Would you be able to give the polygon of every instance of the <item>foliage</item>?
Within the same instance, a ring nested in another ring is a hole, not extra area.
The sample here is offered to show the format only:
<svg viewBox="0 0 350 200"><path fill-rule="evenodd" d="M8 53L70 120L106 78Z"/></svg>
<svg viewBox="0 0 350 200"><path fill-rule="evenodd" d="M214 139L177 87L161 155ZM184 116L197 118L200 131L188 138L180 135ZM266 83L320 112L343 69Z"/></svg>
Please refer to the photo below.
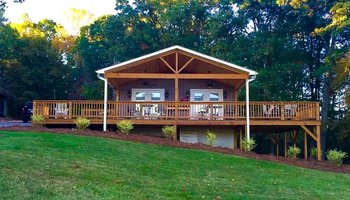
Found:
<svg viewBox="0 0 350 200"><path fill-rule="evenodd" d="M348 199L350 192L349 181L350 175L345 173L335 173L308 169L272 162L202 151L111 139L61 134L56 134L24 132L0 131L0 162L4 169L0 171L1 199L87 199L120 199L220 199L261 199L272 198L293 199ZM17 180L26 180L33 184L20 184ZM278 197L272 196L271 191L275 191L278 186ZM337 184L330 184L333 180ZM173 176L169 179L169 173Z"/></svg>
<svg viewBox="0 0 350 200"><path fill-rule="evenodd" d="M208 130L207 133L207 144L212 147L214 147L216 143L216 134L213 132Z"/></svg>
<svg viewBox="0 0 350 200"><path fill-rule="evenodd" d="M45 123L44 117L41 115L33 115L31 121L32 125L37 127L39 126L43 126Z"/></svg>
<svg viewBox="0 0 350 200"><path fill-rule="evenodd" d="M289 158L297 158L298 156L301 152L300 148L299 148L294 145L295 146L289 146L288 151L287 149L287 154Z"/></svg>
<svg viewBox="0 0 350 200"><path fill-rule="evenodd" d="M82 117L79 117L74 121L77 129L83 131L81 130L86 130L90 125L90 120L86 118Z"/></svg>
<svg viewBox="0 0 350 200"><path fill-rule="evenodd" d="M343 160L347 157L347 153L345 152L339 151L336 149L331 150L327 151L327 160L328 160L333 163L337 165L341 165L343 164Z"/></svg>
<svg viewBox="0 0 350 200"><path fill-rule="evenodd" d="M310 153L310 155L313 159L317 159L317 149L318 148L315 147L311 148Z"/></svg>
<svg viewBox="0 0 350 200"><path fill-rule="evenodd" d="M252 138L248 139L244 138L241 142L242 147L245 152L249 152L253 150L256 146L255 140Z"/></svg>
<svg viewBox="0 0 350 200"><path fill-rule="evenodd" d="M175 140L176 132L176 127L174 126L165 126L162 128L162 132L165 137L170 138L174 138Z"/></svg>
<svg viewBox="0 0 350 200"><path fill-rule="evenodd" d="M124 134L128 135L133 128L134 128L133 126L133 122L129 120L121 120L123 121L119 121L117 124L117 127L120 132Z"/></svg>

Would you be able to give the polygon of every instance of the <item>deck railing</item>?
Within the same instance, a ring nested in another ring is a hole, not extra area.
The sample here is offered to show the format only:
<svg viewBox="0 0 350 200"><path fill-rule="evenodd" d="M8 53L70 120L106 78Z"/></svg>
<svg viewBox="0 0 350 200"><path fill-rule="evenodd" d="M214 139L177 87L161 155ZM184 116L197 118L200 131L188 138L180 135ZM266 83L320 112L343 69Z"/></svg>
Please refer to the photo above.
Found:
<svg viewBox="0 0 350 200"><path fill-rule="evenodd" d="M107 115L108 119L112 119L155 120L159 119L168 120L231 120L240 119L244 120L246 117L246 109L245 102L238 101L226 102L137 102L121 102L109 101L107 107ZM274 102L270 101L262 102L255 102L250 102L250 118L256 120L319 120L319 102ZM46 119L53 119L57 118L70 119L75 119L78 117L85 117L91 119L102 119L104 107L103 101L87 100L38 100L34 102L34 115L41 115Z"/></svg>

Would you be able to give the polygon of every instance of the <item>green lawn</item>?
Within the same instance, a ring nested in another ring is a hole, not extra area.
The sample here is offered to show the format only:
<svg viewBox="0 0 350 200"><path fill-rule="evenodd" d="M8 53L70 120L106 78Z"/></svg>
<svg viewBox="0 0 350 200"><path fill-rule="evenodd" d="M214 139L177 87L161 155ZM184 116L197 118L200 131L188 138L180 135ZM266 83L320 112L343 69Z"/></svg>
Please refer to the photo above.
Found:
<svg viewBox="0 0 350 200"><path fill-rule="evenodd" d="M350 175L324 172L244 158L196 150L183 149L93 137L51 134L14 132L0 131L0 199L215 199L319 199L350 199Z"/></svg>

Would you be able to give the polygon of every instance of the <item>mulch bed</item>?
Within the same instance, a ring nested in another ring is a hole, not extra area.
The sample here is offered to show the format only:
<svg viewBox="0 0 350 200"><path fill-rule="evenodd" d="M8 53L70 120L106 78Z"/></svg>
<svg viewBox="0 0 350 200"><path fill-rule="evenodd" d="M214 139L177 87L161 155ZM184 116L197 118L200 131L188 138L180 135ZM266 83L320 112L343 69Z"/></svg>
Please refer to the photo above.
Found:
<svg viewBox="0 0 350 200"><path fill-rule="evenodd" d="M0 130L17 131L23 131L46 132L60 134L68 134L77 135L94 136L108 138L113 138L123 140L133 141L151 144L155 144L175 147L182 148L205 150L220 153L239 156L244 157L257 159L292 165L300 167L320 170L344 173L350 173L350 165L337 166L327 161L319 161L311 159L307 160L301 159L293 159L282 157L277 157L273 155L265 155L259 154L252 152L245 152L239 149L235 149L216 147L211 147L204 144L193 144L185 143L178 141L170 140L166 138L160 137L137 134L126 135L114 132L106 132L89 130L83 131L79 131L74 129L70 129L38 127L1 127Z"/></svg>

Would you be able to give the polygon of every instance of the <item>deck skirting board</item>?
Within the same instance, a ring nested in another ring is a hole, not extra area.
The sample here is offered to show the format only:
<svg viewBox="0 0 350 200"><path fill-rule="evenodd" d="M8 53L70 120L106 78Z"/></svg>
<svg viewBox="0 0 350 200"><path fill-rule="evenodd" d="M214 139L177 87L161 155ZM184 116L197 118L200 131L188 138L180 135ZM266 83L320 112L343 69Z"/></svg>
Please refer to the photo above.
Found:
<svg viewBox="0 0 350 200"><path fill-rule="evenodd" d="M157 125L200 125L204 126L207 125L245 125L247 121L243 120L177 120L179 121L171 120L147 120L132 120L134 124ZM303 126L301 125L310 126L317 126L321 125L321 122L316 120L305 121L289 120L251 120L250 122L252 126L268 126L266 125L273 126ZM57 125L62 124L74 124L74 119L45 119L46 124L53 124ZM103 119L90 119L91 123L96 125L103 124ZM110 126L116 124L118 120L108 119L107 122Z"/></svg>

